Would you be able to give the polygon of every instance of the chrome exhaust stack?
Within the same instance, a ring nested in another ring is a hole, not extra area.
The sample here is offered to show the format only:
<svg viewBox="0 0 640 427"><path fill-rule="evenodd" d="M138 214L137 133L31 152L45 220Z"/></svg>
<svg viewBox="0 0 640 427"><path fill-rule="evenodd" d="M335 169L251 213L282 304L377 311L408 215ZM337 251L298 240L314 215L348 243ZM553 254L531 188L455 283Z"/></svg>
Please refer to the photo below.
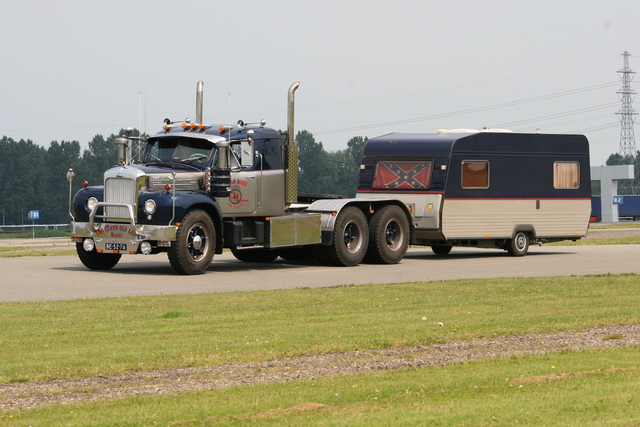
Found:
<svg viewBox="0 0 640 427"><path fill-rule="evenodd" d="M197 83L196 96L196 119L195 119L197 124L203 123L203 88L204 84L201 80Z"/></svg>
<svg viewBox="0 0 640 427"><path fill-rule="evenodd" d="M294 124L294 94L301 82L296 82L291 85L288 92L288 115L287 132L288 134L284 149L285 162L284 166L286 173L286 187L285 202L287 206L297 202L298 190L298 147L295 143Z"/></svg>

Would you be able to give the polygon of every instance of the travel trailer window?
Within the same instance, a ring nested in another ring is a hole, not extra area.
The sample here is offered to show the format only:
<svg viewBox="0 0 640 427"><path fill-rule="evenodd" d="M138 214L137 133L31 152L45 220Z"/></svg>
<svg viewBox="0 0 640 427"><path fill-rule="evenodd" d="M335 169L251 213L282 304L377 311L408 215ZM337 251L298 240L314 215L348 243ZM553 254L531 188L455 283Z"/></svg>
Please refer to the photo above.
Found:
<svg viewBox="0 0 640 427"><path fill-rule="evenodd" d="M489 161L462 161L462 187L466 189L481 189L488 188L489 184Z"/></svg>
<svg viewBox="0 0 640 427"><path fill-rule="evenodd" d="M421 190L429 188L433 166L432 161L425 160L421 161L387 160L382 161L378 161L376 165L373 184L373 188L390 189L416 189Z"/></svg>
<svg viewBox="0 0 640 427"><path fill-rule="evenodd" d="M554 189L575 189L579 188L579 162L554 162Z"/></svg>

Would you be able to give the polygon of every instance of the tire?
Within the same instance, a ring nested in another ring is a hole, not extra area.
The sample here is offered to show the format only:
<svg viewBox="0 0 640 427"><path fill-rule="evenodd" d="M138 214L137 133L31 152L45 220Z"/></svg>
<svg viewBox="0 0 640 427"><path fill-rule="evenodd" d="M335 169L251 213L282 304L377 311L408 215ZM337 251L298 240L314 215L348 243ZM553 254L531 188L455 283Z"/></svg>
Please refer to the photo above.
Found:
<svg viewBox="0 0 640 427"><path fill-rule="evenodd" d="M235 247L231 249L234 256L239 260L245 262L268 263L272 262L278 257L278 253L274 250L264 249L263 248L257 249L239 249Z"/></svg>
<svg viewBox="0 0 640 427"><path fill-rule="evenodd" d="M82 243L76 243L76 251L82 263L88 268L94 270L108 270L114 267L119 261L121 257L121 254L110 254L112 253L103 254L96 252L95 247L92 251L88 252L83 248Z"/></svg>
<svg viewBox="0 0 640 427"><path fill-rule="evenodd" d="M216 232L212 221L208 214L202 210L197 209L188 212L182 220L182 225L178 228L175 241L169 249L168 256L171 265L177 273L185 275L203 274L209 266L214 256L216 240Z"/></svg>
<svg viewBox="0 0 640 427"><path fill-rule="evenodd" d="M361 210L352 206L348 206L341 211L337 216L333 232L333 240L331 245L323 247L327 260L331 265L348 267L358 265L362 260L366 254L369 240L369 235L368 224L366 218Z"/></svg>
<svg viewBox="0 0 640 427"><path fill-rule="evenodd" d="M529 246L529 235L524 231L517 231L513 238L507 241L507 252L512 256L523 256L527 253Z"/></svg>
<svg viewBox="0 0 640 427"><path fill-rule="evenodd" d="M437 255L442 256L446 255L450 253L452 249L452 246L442 245L433 245L435 246L431 246L432 251Z"/></svg>
<svg viewBox="0 0 640 427"><path fill-rule="evenodd" d="M396 205L388 205L383 208L374 214L369 223L369 246L367 252L366 258L368 262L380 264L396 264L403 258L406 253L409 242L409 221L404 211Z"/></svg>

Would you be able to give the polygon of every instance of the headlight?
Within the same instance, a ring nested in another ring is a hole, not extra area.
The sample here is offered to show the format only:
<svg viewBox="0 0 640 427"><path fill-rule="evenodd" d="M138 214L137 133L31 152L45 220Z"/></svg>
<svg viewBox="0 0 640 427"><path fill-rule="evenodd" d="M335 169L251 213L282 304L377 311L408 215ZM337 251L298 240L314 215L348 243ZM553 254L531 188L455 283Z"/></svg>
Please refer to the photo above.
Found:
<svg viewBox="0 0 640 427"><path fill-rule="evenodd" d="M156 208L156 204L154 200L153 199L149 199L145 202L144 207L144 211L149 215L153 214L155 212Z"/></svg>
<svg viewBox="0 0 640 427"><path fill-rule="evenodd" d="M87 204L87 208L91 213L95 207L98 203L98 200L94 197L90 197L87 201L86 206Z"/></svg>

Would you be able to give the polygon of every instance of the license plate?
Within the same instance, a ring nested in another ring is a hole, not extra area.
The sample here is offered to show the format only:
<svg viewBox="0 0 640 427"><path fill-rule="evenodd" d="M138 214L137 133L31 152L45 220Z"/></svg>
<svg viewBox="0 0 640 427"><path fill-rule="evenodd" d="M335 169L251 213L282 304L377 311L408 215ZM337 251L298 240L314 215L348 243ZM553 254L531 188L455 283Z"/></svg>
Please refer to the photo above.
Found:
<svg viewBox="0 0 640 427"><path fill-rule="evenodd" d="M127 245L123 243L106 243L105 245L105 249L107 250L111 250L126 251L127 249Z"/></svg>

